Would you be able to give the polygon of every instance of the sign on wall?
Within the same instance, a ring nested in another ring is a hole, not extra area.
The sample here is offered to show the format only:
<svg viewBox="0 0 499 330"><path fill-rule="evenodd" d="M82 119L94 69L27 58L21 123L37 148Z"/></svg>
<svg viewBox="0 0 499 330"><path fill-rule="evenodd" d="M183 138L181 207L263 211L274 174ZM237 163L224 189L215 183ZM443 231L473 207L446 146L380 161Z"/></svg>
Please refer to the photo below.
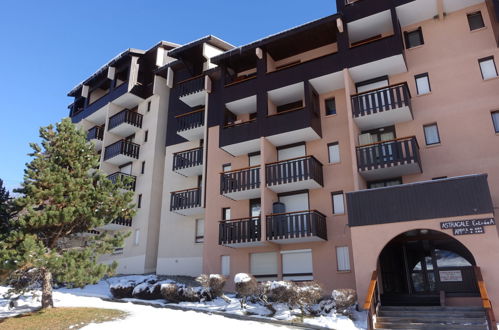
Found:
<svg viewBox="0 0 499 330"><path fill-rule="evenodd" d="M484 226L491 226L496 224L494 218L487 218L485 219L475 219L455 221L451 221L441 222L440 225L441 229L452 229L454 235L464 235L477 234L481 234L485 233Z"/></svg>
<svg viewBox="0 0 499 330"><path fill-rule="evenodd" d="M448 270L444 271L439 271L440 281L443 282L461 282L463 281L462 272L459 270Z"/></svg>

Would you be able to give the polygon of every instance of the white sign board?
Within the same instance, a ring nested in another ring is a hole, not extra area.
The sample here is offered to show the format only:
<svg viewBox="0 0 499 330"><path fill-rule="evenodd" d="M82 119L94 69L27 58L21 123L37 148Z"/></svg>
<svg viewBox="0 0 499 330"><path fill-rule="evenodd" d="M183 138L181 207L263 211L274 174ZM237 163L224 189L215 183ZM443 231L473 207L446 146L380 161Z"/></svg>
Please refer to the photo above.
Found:
<svg viewBox="0 0 499 330"><path fill-rule="evenodd" d="M446 271L439 271L440 279L441 282L461 282L463 281L462 274L460 270L450 270Z"/></svg>

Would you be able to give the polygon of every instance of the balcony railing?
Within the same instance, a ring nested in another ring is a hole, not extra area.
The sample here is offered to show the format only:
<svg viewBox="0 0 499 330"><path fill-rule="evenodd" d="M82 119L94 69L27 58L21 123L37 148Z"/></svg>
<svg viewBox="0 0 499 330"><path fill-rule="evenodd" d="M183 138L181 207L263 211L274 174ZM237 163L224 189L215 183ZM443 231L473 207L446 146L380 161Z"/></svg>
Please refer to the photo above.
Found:
<svg viewBox="0 0 499 330"><path fill-rule="evenodd" d="M129 227L133 226L132 225L132 219L130 218L119 218L115 220L111 223L114 224Z"/></svg>
<svg viewBox="0 0 499 330"><path fill-rule="evenodd" d="M282 161L266 164L266 183L268 186L285 184L308 180L314 180L323 187L323 174L322 165L314 156L305 156Z"/></svg>
<svg viewBox="0 0 499 330"><path fill-rule="evenodd" d="M122 124L126 123L136 127L141 128L142 127L142 123L143 115L139 113L132 111L128 109L126 109L109 118L109 125L108 130L110 130Z"/></svg>
<svg viewBox="0 0 499 330"><path fill-rule="evenodd" d="M366 145L356 147L356 150L358 166L359 171L365 171L374 169L414 163L421 164L420 158L419 147L416 137L412 136L388 141L384 141Z"/></svg>
<svg viewBox="0 0 499 330"><path fill-rule="evenodd" d="M115 184L120 181L124 181L126 177L127 178L130 178L128 183L125 185L125 189L135 191L136 181L136 176L120 172L116 172L106 177L114 184Z"/></svg>
<svg viewBox="0 0 499 330"><path fill-rule="evenodd" d="M140 145L127 140L120 140L106 147L104 155L104 161L105 161L119 155L122 155L137 159L139 158Z"/></svg>
<svg viewBox="0 0 499 330"><path fill-rule="evenodd" d="M204 113L205 109L200 109L191 112L179 115L176 116L177 122L177 132L185 131L188 130L204 126Z"/></svg>
<svg viewBox="0 0 499 330"><path fill-rule="evenodd" d="M320 212L315 210L309 210L305 211L275 214L271 214L266 217L266 232L267 240L282 240L298 238L315 237L319 238L323 240L327 240L327 235L326 216Z"/></svg>
<svg viewBox="0 0 499 330"><path fill-rule="evenodd" d="M247 168L225 172L221 173L220 178L221 178L220 189L220 194L227 194L246 190L257 189L260 187L260 166L253 166Z"/></svg>
<svg viewBox="0 0 499 330"><path fill-rule="evenodd" d="M201 165L203 164L203 147L199 147L179 152L174 154L173 159L173 171L175 171Z"/></svg>
<svg viewBox="0 0 499 330"><path fill-rule="evenodd" d="M377 89L357 94L351 97L352 103L353 116L356 117L368 115L407 106L410 107L411 101L411 95L407 83L403 83Z"/></svg>
<svg viewBox="0 0 499 330"><path fill-rule="evenodd" d="M252 217L248 218L244 218L231 220L221 221L219 224L219 245L239 244L253 242L259 242L261 239L261 221L260 217Z"/></svg>
<svg viewBox="0 0 499 330"><path fill-rule="evenodd" d="M178 211L192 208L201 207L201 188L194 188L190 189L173 192L171 194L170 211Z"/></svg>
<svg viewBox="0 0 499 330"><path fill-rule="evenodd" d="M103 139L104 129L104 125L99 125L101 126L95 126L89 129L87 133L87 139L88 141L96 139L102 141Z"/></svg>
<svg viewBox="0 0 499 330"><path fill-rule="evenodd" d="M181 97L198 92L202 91L204 88L205 75L201 75L201 76L194 77L180 82L177 84L179 87L179 96Z"/></svg>

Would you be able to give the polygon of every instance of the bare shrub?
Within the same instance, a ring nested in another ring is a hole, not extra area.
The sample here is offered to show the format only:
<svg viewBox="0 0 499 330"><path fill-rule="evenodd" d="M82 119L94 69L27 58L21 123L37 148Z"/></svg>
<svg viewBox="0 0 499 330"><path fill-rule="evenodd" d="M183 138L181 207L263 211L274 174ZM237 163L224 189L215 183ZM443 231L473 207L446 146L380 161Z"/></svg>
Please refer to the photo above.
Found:
<svg viewBox="0 0 499 330"><path fill-rule="evenodd" d="M212 274L208 275L206 274L202 274L196 278L196 281L200 283L203 287L207 289L212 298L220 297L227 302L231 302L229 298L224 295L223 289L226 283L227 278L222 275L216 274Z"/></svg>
<svg viewBox="0 0 499 330"><path fill-rule="evenodd" d="M234 279L236 292L241 298L240 302L241 304L241 309L245 308L248 297L255 295L258 291L258 284L255 278L249 274L243 273L236 274Z"/></svg>
<svg viewBox="0 0 499 330"><path fill-rule="evenodd" d="M136 285L137 285L136 281L133 281L130 280L126 281L121 281L110 286L110 291L113 297L117 299L128 298L132 298L133 296L133 291Z"/></svg>
<svg viewBox="0 0 499 330"><path fill-rule="evenodd" d="M156 282L157 281L148 281L135 286L132 293L133 298L141 299L146 300L155 300L160 299L162 298L161 289L161 284Z"/></svg>
<svg viewBox="0 0 499 330"><path fill-rule="evenodd" d="M353 289L336 289L338 290L333 290L332 295L332 297L335 302L337 310L345 310L352 306L356 304L357 299L357 295L355 290Z"/></svg>
<svg viewBox="0 0 499 330"><path fill-rule="evenodd" d="M166 300L171 302L178 303L181 301L178 291L178 285L174 283L164 283L166 284L162 284L160 289L162 297Z"/></svg>

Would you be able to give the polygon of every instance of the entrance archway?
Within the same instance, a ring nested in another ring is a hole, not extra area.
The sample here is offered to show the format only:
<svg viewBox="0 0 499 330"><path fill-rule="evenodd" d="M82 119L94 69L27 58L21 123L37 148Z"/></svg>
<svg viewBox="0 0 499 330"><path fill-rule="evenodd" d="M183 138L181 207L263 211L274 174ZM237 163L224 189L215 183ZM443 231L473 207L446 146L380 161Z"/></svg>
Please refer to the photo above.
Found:
<svg viewBox="0 0 499 330"><path fill-rule="evenodd" d="M381 251L378 261L378 273L380 277L381 303L385 305L439 305L441 292L448 297L469 297L479 295L474 273L475 259L472 254L461 242L446 234L438 231L427 229L416 229L401 234L392 239Z"/></svg>

